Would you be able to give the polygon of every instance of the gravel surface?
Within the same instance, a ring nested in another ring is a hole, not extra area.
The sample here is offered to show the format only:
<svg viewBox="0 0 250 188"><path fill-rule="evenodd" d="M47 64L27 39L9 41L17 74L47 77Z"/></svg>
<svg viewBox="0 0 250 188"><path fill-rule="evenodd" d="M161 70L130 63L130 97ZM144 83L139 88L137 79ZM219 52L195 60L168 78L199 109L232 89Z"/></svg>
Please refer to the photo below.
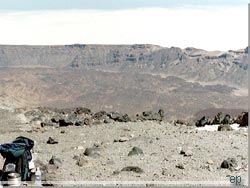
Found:
<svg viewBox="0 0 250 188"><path fill-rule="evenodd" d="M177 125L176 127L173 123L165 122L158 123L151 121L141 122L117 123L104 124L88 126L49 127L35 128L25 123L25 119L21 116L14 113L1 110L0 117L0 130L1 134L0 141L1 144L11 142L18 136L25 136L34 140L35 144L33 151L33 155L37 166L42 165L46 165L47 172L43 171L43 177L47 182L66 181L83 181L131 181L144 183L153 181L156 184L162 181L168 183L172 181L184 182L183 184L204 184L196 181L204 181L216 184L222 181L229 183L229 176L240 176L246 185L247 181L248 147L248 134L246 130L228 131L197 131L194 126ZM233 169L228 169L220 168L222 161L229 158L236 158L237 166ZM49 136L59 143L51 144L47 143ZM134 146L138 148L134 155L128 155ZM52 164L48 165L53 155L54 157ZM0 165L2 166L4 160L0 157ZM85 148L89 148L87 153Z"/></svg>

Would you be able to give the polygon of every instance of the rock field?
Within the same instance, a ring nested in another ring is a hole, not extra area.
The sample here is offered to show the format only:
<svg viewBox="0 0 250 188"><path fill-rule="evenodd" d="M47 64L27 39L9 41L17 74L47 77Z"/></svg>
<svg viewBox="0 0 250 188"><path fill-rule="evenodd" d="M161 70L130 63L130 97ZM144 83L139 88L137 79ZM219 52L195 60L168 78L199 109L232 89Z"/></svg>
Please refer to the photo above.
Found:
<svg viewBox="0 0 250 188"><path fill-rule="evenodd" d="M140 116L139 120L121 121L114 121L108 113L106 122L89 118L89 122L80 124L75 125L60 126L59 119L57 123L45 121L44 117L50 117L50 113L39 118L32 111L20 110L12 111L0 110L0 131L1 135L0 140L0 144L12 142L18 136L25 136L35 140L35 145L33 151L33 156L36 166L40 166L42 171L44 184L83 184L87 182L93 184L100 182L107 184L129 184L156 185L160 184L173 185L177 182L184 185L189 184L212 185L230 184L229 180L230 176L241 176L243 184L247 185L248 161L248 133L246 127L242 127L238 130L200 131L196 129L195 123L187 123L180 120L173 122L174 121L140 119L148 113L144 112ZM160 118L161 112L151 113ZM89 117L94 117L96 113L89 113ZM3 159L0 157L0 165L3 166ZM42 109L33 111L38 112ZM87 115L86 110L83 114ZM33 121L35 117L37 121Z"/></svg>

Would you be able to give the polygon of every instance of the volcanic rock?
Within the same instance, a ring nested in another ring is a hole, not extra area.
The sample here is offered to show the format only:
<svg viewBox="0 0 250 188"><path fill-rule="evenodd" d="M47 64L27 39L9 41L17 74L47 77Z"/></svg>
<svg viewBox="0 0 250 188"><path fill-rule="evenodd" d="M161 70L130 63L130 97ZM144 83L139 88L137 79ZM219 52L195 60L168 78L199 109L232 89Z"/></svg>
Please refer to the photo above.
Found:
<svg viewBox="0 0 250 188"><path fill-rule="evenodd" d="M221 168L233 168L237 166L237 163L235 158L229 158L225 160L221 163Z"/></svg>
<svg viewBox="0 0 250 188"><path fill-rule="evenodd" d="M123 171L131 171L137 173L143 173L144 172L140 167L134 166L126 166L128 167L124 167L124 168L120 170Z"/></svg>
<svg viewBox="0 0 250 188"><path fill-rule="evenodd" d="M143 154L143 150L138 147L133 147L132 149L128 154L128 156L137 155Z"/></svg>
<svg viewBox="0 0 250 188"><path fill-rule="evenodd" d="M226 125L221 125L218 127L218 131L232 131L233 130L231 126L228 124Z"/></svg>
<svg viewBox="0 0 250 188"><path fill-rule="evenodd" d="M52 138L50 136L47 142L47 144L58 144L58 141L56 141Z"/></svg>

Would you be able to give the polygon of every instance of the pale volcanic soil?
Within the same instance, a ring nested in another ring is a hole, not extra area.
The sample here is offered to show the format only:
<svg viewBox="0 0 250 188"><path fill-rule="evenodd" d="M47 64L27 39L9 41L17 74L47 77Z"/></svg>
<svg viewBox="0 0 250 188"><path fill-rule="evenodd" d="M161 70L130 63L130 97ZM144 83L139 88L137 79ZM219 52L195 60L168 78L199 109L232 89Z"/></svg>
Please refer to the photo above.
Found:
<svg viewBox="0 0 250 188"><path fill-rule="evenodd" d="M95 125L90 126L46 127L34 130L30 125L25 122L25 118L12 112L1 110L0 121L0 144L11 142L18 136L24 136L34 140L35 142L33 157L37 166L41 165L43 172L43 179L54 184L65 184L65 181L72 181L78 184L83 184L85 180L91 183L105 181L109 184L113 181L127 182L127 184L132 184L136 182L143 185L150 183L157 185L163 182L169 185L171 181L183 182L184 185L200 184L205 186L204 180L208 184L219 185L221 181L229 184L229 176L240 176L245 185L247 183L248 145L248 134L246 130L230 131L196 131L194 126L176 125L170 122L159 122L150 121L142 122L114 123ZM220 168L222 161L228 158L235 158L237 162L237 168L233 170L225 169ZM135 166L141 168L142 171L135 172L131 171L120 171L126 166ZM127 156L133 147L138 147L144 152L142 154ZM83 155L86 148L91 148L95 148L96 153L88 156ZM59 144L46 144L49 136L56 140ZM185 156L179 152L183 149L187 149L191 152L190 156ZM52 156L55 156L55 165L48 165ZM3 158L0 158L0 165L3 166ZM43 165L47 165L46 172Z"/></svg>

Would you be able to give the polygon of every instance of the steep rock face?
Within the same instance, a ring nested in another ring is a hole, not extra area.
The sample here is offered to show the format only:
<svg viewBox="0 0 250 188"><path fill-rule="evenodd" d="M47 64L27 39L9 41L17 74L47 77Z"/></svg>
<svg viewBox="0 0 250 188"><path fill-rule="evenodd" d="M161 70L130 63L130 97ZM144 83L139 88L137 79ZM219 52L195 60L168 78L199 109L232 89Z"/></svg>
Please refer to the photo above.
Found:
<svg viewBox="0 0 250 188"><path fill-rule="evenodd" d="M94 68L108 71L112 70L121 71L133 70L148 73L157 73L178 76L193 81L222 83L247 88L247 48L242 50L235 51L231 50L227 52L222 52L218 51L210 52L203 50L192 48L181 49L173 47L169 48L164 48L159 46L149 45L88 45L74 44L76 45L54 46L0 46L0 67L39 67L75 69Z"/></svg>
<svg viewBox="0 0 250 188"><path fill-rule="evenodd" d="M224 52L217 51L211 52L199 49L191 48L182 49L174 47L168 48L147 44L127 45L93 45L75 44L62 46L0 46L0 106L11 106L15 107L32 106L71 107L79 105L89 107L96 111L104 110L111 111L120 111L124 113L136 113L142 111L163 108L166 113L167 117L184 117L209 108L246 108L247 88L247 49Z"/></svg>

